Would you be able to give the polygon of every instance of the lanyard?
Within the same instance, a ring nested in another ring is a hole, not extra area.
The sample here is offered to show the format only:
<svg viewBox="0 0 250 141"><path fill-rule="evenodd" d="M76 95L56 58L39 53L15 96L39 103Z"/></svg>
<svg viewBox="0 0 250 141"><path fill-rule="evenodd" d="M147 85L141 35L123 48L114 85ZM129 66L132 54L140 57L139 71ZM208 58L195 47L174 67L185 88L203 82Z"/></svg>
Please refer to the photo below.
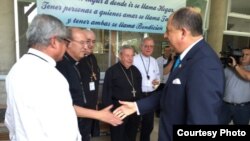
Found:
<svg viewBox="0 0 250 141"><path fill-rule="evenodd" d="M48 61L40 56L37 55L32 53L27 53L27 54L35 56L46 62L48 62Z"/></svg>
<svg viewBox="0 0 250 141"><path fill-rule="evenodd" d="M83 87L81 76L79 71L75 64L73 64L73 67L74 69L77 73L81 87L82 92L83 96L84 103L87 103L86 97L84 92ZM65 55L63 56L67 59L66 60L70 62L69 58Z"/></svg>
<svg viewBox="0 0 250 141"><path fill-rule="evenodd" d="M140 53L140 56L143 63L144 69L146 73L147 78L149 81L150 77L148 73L149 73L150 60L150 56L149 58L148 69L146 69L146 67L142 57Z"/></svg>

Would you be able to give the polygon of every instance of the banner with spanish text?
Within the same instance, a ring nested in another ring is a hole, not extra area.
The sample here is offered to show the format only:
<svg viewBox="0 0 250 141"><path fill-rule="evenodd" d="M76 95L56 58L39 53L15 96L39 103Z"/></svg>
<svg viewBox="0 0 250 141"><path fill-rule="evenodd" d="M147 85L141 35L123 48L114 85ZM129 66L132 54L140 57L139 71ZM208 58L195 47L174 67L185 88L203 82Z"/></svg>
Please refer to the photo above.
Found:
<svg viewBox="0 0 250 141"><path fill-rule="evenodd" d="M63 21L66 26L71 26L89 28L105 29L109 30L128 31L136 32L155 33L164 33L166 29L166 23L170 14L174 11L182 7L186 6L186 0L37 0L37 4L38 14L42 14L41 13L53 15Z"/></svg>

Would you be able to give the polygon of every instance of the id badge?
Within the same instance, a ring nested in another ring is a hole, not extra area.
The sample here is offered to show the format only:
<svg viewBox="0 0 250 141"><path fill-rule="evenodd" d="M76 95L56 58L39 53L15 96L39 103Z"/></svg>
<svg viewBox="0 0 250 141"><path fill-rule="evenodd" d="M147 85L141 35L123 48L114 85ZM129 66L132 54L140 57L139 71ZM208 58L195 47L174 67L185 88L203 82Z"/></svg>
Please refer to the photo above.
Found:
<svg viewBox="0 0 250 141"><path fill-rule="evenodd" d="M90 91L94 91L95 89L95 83L93 81L89 83L89 87Z"/></svg>
<svg viewBox="0 0 250 141"><path fill-rule="evenodd" d="M152 84L150 80L147 80L146 82L146 86L152 86Z"/></svg>

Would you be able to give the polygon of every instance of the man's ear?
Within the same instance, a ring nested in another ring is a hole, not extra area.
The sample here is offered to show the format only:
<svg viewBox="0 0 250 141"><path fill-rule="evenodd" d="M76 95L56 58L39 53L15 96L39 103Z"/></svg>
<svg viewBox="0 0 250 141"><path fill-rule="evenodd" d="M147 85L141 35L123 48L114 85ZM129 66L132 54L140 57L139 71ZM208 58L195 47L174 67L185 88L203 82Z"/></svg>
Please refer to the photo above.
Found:
<svg viewBox="0 0 250 141"><path fill-rule="evenodd" d="M187 32L188 32L186 28L182 28L181 31L181 39L182 39L186 38L184 37L187 36Z"/></svg>
<svg viewBox="0 0 250 141"><path fill-rule="evenodd" d="M52 37L51 39L50 37L50 43L52 48L57 48L58 47L57 43L58 45L58 41L56 37Z"/></svg>

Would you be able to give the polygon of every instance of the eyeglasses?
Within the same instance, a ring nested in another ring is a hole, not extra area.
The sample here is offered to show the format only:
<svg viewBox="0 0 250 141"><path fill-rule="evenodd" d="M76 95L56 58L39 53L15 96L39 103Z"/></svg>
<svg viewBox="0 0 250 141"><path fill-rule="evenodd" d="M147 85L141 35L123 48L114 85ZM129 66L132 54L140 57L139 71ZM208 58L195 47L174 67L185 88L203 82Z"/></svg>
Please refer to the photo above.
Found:
<svg viewBox="0 0 250 141"><path fill-rule="evenodd" d="M71 41L69 39L61 37L56 37L62 41L64 41L64 42L66 46L67 48L68 46Z"/></svg>
<svg viewBox="0 0 250 141"><path fill-rule="evenodd" d="M150 49L154 48L154 45L145 45L142 47L146 48L150 48Z"/></svg>
<svg viewBox="0 0 250 141"><path fill-rule="evenodd" d="M72 41L77 43L83 46L85 45L89 45L89 41L83 41L71 40Z"/></svg>
<svg viewBox="0 0 250 141"><path fill-rule="evenodd" d="M96 42L96 40L93 40L89 39L87 40L88 44L92 44L90 43L95 44Z"/></svg>

